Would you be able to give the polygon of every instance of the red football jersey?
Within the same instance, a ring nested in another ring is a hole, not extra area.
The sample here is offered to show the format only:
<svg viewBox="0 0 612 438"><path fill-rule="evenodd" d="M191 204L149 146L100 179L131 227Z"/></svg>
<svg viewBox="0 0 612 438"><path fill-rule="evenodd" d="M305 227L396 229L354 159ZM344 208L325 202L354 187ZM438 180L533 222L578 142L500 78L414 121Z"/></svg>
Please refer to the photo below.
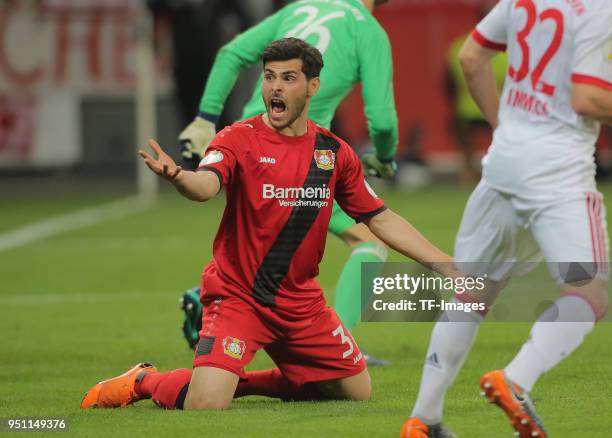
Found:
<svg viewBox="0 0 612 438"><path fill-rule="evenodd" d="M214 171L226 191L227 203L213 247L213 261L204 268L202 280L204 295L213 296L237 295L249 301L253 300L261 305L274 308L280 314L290 318L306 316L320 310L325 304L321 288L315 279L323 255L334 197L347 214L359 221L382 212L385 208L384 204L366 184L359 158L347 143L309 120L307 134L300 136L285 136L266 125L261 115L235 124L220 131L210 145L197 170Z"/></svg>

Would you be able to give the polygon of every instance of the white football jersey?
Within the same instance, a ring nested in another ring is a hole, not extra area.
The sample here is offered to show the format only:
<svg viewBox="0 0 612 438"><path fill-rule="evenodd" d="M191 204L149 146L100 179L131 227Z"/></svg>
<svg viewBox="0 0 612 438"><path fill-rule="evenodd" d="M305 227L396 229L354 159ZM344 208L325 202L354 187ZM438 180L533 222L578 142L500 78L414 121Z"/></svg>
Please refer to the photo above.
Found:
<svg viewBox="0 0 612 438"><path fill-rule="evenodd" d="M499 109L499 126L494 132L492 145L483 161L483 177L490 185L505 192L514 193L589 190L595 190L594 145L599 134L600 123L577 115L571 107L571 83L586 83L612 90L612 0L501 0L477 26L471 37L484 46L492 49L508 51L509 67Z"/></svg>

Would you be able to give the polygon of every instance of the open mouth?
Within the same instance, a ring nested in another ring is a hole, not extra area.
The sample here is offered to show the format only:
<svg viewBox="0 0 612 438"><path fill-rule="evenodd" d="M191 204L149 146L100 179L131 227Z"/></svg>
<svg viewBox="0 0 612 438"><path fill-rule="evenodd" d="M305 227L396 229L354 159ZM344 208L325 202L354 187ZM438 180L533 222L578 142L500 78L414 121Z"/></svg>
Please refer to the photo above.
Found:
<svg viewBox="0 0 612 438"><path fill-rule="evenodd" d="M274 114L279 114L283 113L286 109L286 105L282 99L277 98L273 98L270 100L270 104L271 112Z"/></svg>

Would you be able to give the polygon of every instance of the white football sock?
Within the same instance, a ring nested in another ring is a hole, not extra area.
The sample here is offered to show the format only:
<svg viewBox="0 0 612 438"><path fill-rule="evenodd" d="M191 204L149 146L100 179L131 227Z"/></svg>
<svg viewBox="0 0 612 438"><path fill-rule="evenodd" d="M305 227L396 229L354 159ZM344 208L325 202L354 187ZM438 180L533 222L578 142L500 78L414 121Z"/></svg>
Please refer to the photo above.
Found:
<svg viewBox="0 0 612 438"><path fill-rule="evenodd" d="M412 412L411 416L420 418L425 424L430 425L436 424L442 421L443 404L446 391L453 381L464 362L477 334L480 323L484 318L476 312L452 311L446 311L440 318L433 329L427 354L417 400ZM454 298L451 302L458 302Z"/></svg>
<svg viewBox="0 0 612 438"><path fill-rule="evenodd" d="M535 383L542 374L552 368L565 358L581 344L585 336L593 329L596 319L592 308L585 299L575 296L567 296L559 299L541 315L532 328L530 337L513 360L504 370L507 377L528 392L532 390Z"/></svg>

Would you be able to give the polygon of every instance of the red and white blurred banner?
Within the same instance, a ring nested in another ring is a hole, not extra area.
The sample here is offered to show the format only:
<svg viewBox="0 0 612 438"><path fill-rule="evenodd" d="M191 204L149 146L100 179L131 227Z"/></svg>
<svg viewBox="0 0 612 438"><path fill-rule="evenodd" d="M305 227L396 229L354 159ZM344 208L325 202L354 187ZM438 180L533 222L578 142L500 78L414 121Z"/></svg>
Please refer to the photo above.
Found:
<svg viewBox="0 0 612 438"><path fill-rule="evenodd" d="M82 12L89 13L94 10L99 10L117 12L134 12L142 1L143 0L43 0L40 2L43 9L48 12L60 13L69 12Z"/></svg>
<svg viewBox="0 0 612 438"><path fill-rule="evenodd" d="M70 0L20 1L0 0L0 169L15 168L66 166L77 163L82 155L80 116L80 104L83 97L131 97L135 92L135 11L139 4L138 0ZM155 70L157 94L167 94L171 88L169 35L168 29L160 26L156 38L159 42Z"/></svg>

